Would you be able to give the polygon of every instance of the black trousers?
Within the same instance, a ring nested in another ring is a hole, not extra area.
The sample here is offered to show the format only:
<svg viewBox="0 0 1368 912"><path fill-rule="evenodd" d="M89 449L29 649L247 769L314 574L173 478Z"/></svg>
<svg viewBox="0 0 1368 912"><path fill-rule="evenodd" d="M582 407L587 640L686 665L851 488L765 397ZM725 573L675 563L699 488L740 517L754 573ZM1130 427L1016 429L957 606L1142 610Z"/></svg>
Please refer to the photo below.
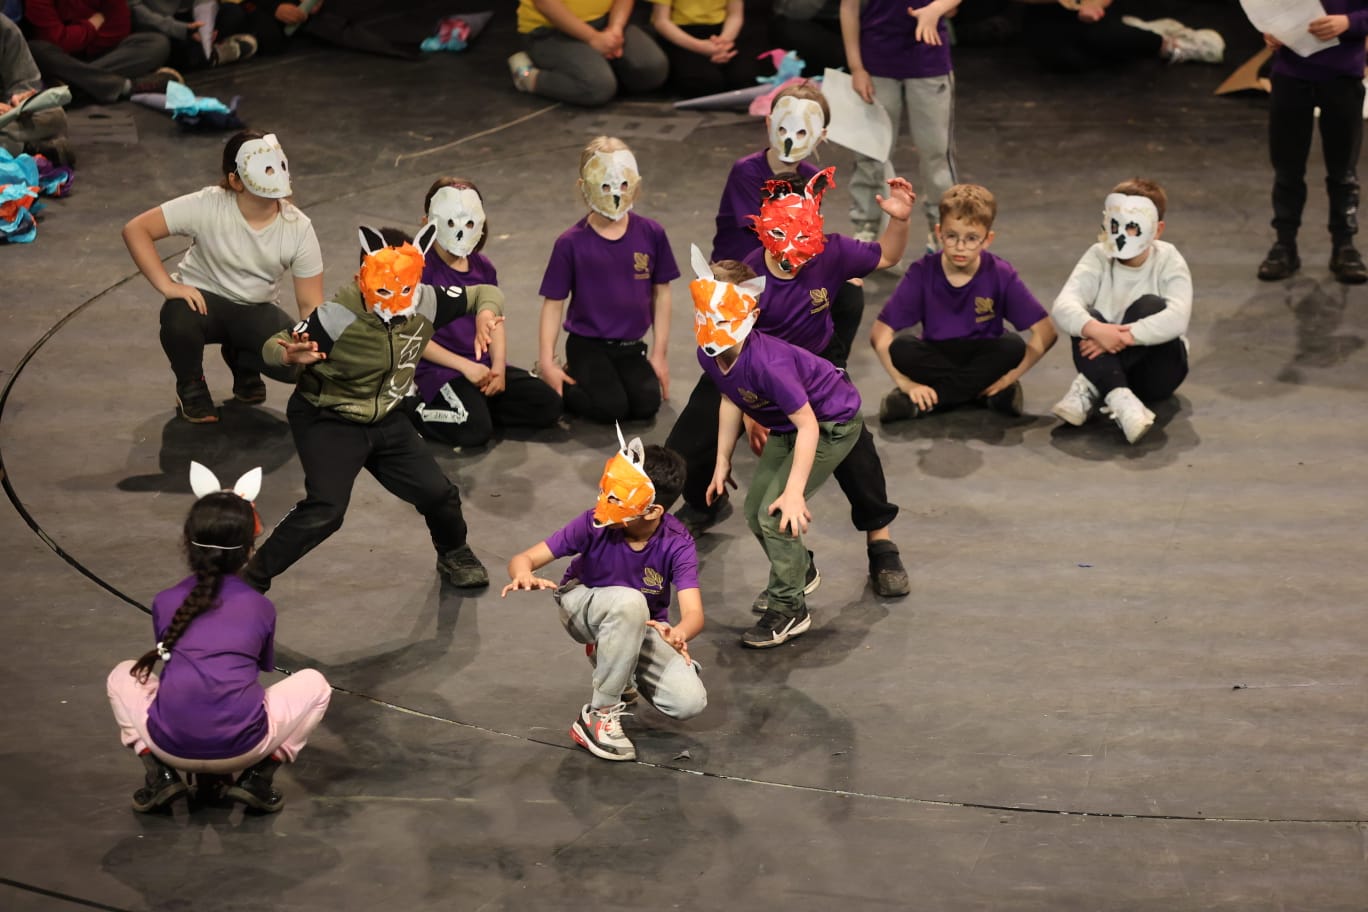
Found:
<svg viewBox="0 0 1368 912"><path fill-rule="evenodd" d="M505 372L505 390L492 397L487 396L475 385L459 374L446 384L439 393L418 412L423 437L453 446L470 447L483 445L493 437L495 427L545 428L555 424L562 411L562 401L548 385L522 368L507 366Z"/></svg>
<svg viewBox="0 0 1368 912"><path fill-rule="evenodd" d="M744 29L736 44L737 53L731 60L723 64L712 63L709 58L681 47L660 36L653 36L669 60L669 74L667 84L671 92L684 98L693 98L756 85L756 78L772 70L756 59L757 50L741 40L745 37ZM722 24L714 25L688 25L679 27L692 37L705 39L721 32Z"/></svg>
<svg viewBox="0 0 1368 912"><path fill-rule="evenodd" d="M268 303L240 303L200 289L205 301L207 314L200 314L181 299L165 299L160 316L160 339L178 383L187 383L203 376L203 354L206 344L221 344L224 357L236 379L263 373L283 382L293 382L298 374L295 368L269 365L262 358L262 347L271 336L297 322L276 305Z"/></svg>
<svg viewBox="0 0 1368 912"><path fill-rule="evenodd" d="M1051 71L1065 73L1081 73L1099 69L1124 66L1134 59L1158 59L1164 38L1157 34L1125 25L1121 20L1124 11L1114 5L1101 20L1091 23L1080 22L1077 12L1051 5L1025 7L1024 29L1026 42L1034 51L1040 64Z"/></svg>
<svg viewBox="0 0 1368 912"><path fill-rule="evenodd" d="M387 490L414 507L424 516L437 554L443 554L466 544L467 530L457 489L445 476L406 415L397 409L373 425L357 424L314 406L296 392L287 404L287 415L305 478L306 495L277 525L251 559L242 576L259 591L266 592L273 580L342 526L355 479L364 468Z"/></svg>
<svg viewBox="0 0 1368 912"><path fill-rule="evenodd" d="M904 330L894 337L889 350L891 360L898 371L913 380L936 390L938 408L948 408L966 404L979 399L984 389L1020 364L1026 348L1025 341L1016 333L1005 333L998 338L986 339L965 338L926 342L916 337L911 330Z"/></svg>
<svg viewBox="0 0 1368 912"><path fill-rule="evenodd" d="M571 334L566 334L566 369L575 384L566 383L562 392L566 410L583 418L602 423L626 420L642 420L654 417L661 404L661 390L658 378L647 360L647 345L640 341L603 340Z"/></svg>
<svg viewBox="0 0 1368 912"><path fill-rule="evenodd" d="M707 512L712 509L706 504L706 492L715 468L718 440L718 422L721 396L709 376L703 374L665 442L685 458L687 470L683 495L686 502L696 510ZM860 531L869 532L887 527L896 517L900 508L888 501L885 474L872 437L867 428L862 428L860 436L853 448L833 474L851 506L851 523ZM835 338L824 356L830 360L830 354L839 341Z"/></svg>
<svg viewBox="0 0 1368 912"><path fill-rule="evenodd" d="M1173 395L1188 373L1187 349L1180 338L1157 345L1134 345L1114 354L1104 353L1091 360L1083 356L1079 347L1080 339L1075 337L1071 341L1074 362L1079 372L1095 385L1103 398L1114 389L1127 386L1142 402L1151 403L1161 401ZM1145 295L1138 299L1125 311L1120 323L1130 323L1162 311L1167 306L1162 298L1155 295ZM1107 323L1098 313L1092 312L1094 319Z"/></svg>
<svg viewBox="0 0 1368 912"><path fill-rule="evenodd" d="M1360 77L1343 76L1321 82L1311 82L1277 74L1273 75L1269 122L1269 151L1275 177L1272 198L1274 213L1272 224L1280 242L1295 243L1306 198L1305 169L1311 145L1315 107L1321 108L1319 123L1326 173L1326 186L1329 199L1329 231L1336 245L1349 242L1357 232L1359 185L1356 170L1362 141L1364 88Z"/></svg>

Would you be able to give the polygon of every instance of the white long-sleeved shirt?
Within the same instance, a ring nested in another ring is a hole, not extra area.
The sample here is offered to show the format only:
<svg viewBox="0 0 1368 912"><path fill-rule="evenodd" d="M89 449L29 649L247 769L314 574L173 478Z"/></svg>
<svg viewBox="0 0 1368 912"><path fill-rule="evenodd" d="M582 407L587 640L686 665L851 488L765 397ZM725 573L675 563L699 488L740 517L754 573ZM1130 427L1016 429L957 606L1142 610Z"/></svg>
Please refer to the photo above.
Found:
<svg viewBox="0 0 1368 912"><path fill-rule="evenodd" d="M1167 306L1163 311L1132 323L1132 335L1137 345L1157 345L1179 337L1187 347L1186 332L1191 315L1192 293L1191 275L1183 257L1171 243L1157 240L1152 243L1150 255L1140 267L1129 267L1107 255L1103 243L1094 244L1081 258L1053 304L1051 316L1060 331L1068 336L1080 337L1085 323L1094 318L1089 309L1095 310L1108 323L1120 323L1127 308L1145 294L1163 297Z"/></svg>

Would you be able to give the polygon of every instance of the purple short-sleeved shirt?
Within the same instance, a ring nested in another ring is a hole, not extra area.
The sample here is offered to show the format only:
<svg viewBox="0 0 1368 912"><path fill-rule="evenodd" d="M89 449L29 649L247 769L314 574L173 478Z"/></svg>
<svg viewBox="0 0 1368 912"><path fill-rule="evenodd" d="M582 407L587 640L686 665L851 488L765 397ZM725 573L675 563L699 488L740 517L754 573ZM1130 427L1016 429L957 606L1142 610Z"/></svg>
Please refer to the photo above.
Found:
<svg viewBox="0 0 1368 912"><path fill-rule="evenodd" d="M961 287L954 287L946 277L939 253L929 254L911 264L877 318L896 332L920 323L922 327L921 337L927 341L969 338L988 339L1000 337L1004 331L1004 320L1020 331L1047 317L1047 312L1022 281L1014 268L1005 260L986 251L981 254L980 266L969 282Z"/></svg>
<svg viewBox="0 0 1368 912"><path fill-rule="evenodd" d="M224 578L217 605L193 620L172 648L172 658L164 665L157 694L149 709L147 724L149 737L162 750L184 759L221 759L243 755L258 745L269 731L259 672L274 670L273 644L276 615L272 602L234 575ZM173 617L195 584L194 575L155 596L152 611L156 641L162 641Z"/></svg>
<svg viewBox="0 0 1368 912"><path fill-rule="evenodd" d="M826 348L835 332L830 307L842 285L850 279L864 277L876 269L882 257L882 249L878 243L858 241L839 234L828 234L825 250L806 263L792 279L776 277L765 265L763 250L757 250L743 261L759 274L766 277L766 286L759 299L760 314L755 329L820 355Z"/></svg>
<svg viewBox="0 0 1368 912"><path fill-rule="evenodd" d="M859 41L863 65L872 76L896 79L931 78L946 75L952 71L948 24L943 16L938 25L939 47L916 40L916 20L908 11L909 7L919 9L928 5L932 0L866 0L859 13Z"/></svg>
<svg viewBox="0 0 1368 912"><path fill-rule="evenodd" d="M436 287L481 285L497 285L497 272L489 258L478 252L468 255L469 271L461 272L445 263L434 246L426 255L422 283ZM437 329L432 340L455 354L488 366L492 363L488 350L478 359L474 357L474 340L476 328L476 314L472 313L458 318ZM431 402L437 395L441 387L458 375L459 371L425 360L420 360L414 377L424 403Z"/></svg>
<svg viewBox="0 0 1368 912"><path fill-rule="evenodd" d="M1338 37L1338 44L1303 58L1284 46L1276 51L1273 58L1272 73L1313 82L1320 82L1339 77L1363 78L1365 64L1365 38L1368 34L1368 3L1363 0L1323 0L1322 5L1327 15L1346 15L1349 20L1348 29Z"/></svg>
<svg viewBox="0 0 1368 912"><path fill-rule="evenodd" d="M546 540L546 545L556 558L577 555L566 571L561 583L574 579L589 587L619 586L638 589L645 596L653 620L669 623L670 585L677 590L699 589L696 545L682 522L670 514L664 515L660 525L641 551L631 548L622 529L594 528L592 508L577 517Z"/></svg>
<svg viewBox="0 0 1368 912"><path fill-rule="evenodd" d="M711 258L712 262L728 259L743 261L752 253L762 248L749 216L759 213L761 193L764 182L776 176L769 166L766 149L740 158L733 165L723 190L716 219L716 227ZM803 160L792 166L805 182L818 172L818 168Z"/></svg>
<svg viewBox="0 0 1368 912"><path fill-rule="evenodd" d="M785 433L796 429L788 417L809 403L820 422L845 422L855 417L861 406L860 394L846 373L819 356L786 342L753 330L747 337L736 361L728 372L724 372L715 358L698 349L698 362L722 394L758 423L774 432Z"/></svg>
<svg viewBox="0 0 1368 912"><path fill-rule="evenodd" d="M643 338L652 325L654 286L667 283L681 275L661 224L630 211L627 230L619 240L606 239L588 225L587 216L557 238L538 293L551 300L569 300L564 327L567 332L590 338L633 341Z"/></svg>

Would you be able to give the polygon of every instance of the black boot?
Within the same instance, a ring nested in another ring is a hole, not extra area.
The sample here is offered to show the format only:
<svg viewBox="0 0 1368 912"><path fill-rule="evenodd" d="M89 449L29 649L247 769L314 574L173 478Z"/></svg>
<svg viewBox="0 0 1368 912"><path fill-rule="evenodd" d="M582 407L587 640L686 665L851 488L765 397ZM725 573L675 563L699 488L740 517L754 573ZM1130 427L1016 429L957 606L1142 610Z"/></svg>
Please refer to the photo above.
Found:
<svg viewBox="0 0 1368 912"><path fill-rule="evenodd" d="M1276 281L1288 278L1300 268L1300 261L1295 243L1291 242L1278 241L1272 247L1258 268L1258 279L1265 281Z"/></svg>
<svg viewBox="0 0 1368 912"><path fill-rule="evenodd" d="M238 778L235 784L226 791L226 796L243 803L249 807L267 813L277 813L283 806L283 795L272 786L272 778L282 762L269 756L243 772Z"/></svg>
<svg viewBox="0 0 1368 912"><path fill-rule="evenodd" d="M165 764L149 751L139 756L146 770L144 786L135 791L132 801L132 808L139 813L148 813L159 810L187 791L187 787L175 770Z"/></svg>
<svg viewBox="0 0 1368 912"><path fill-rule="evenodd" d="M898 548L891 540L869 542L867 547L870 580L875 593L881 597L899 597L907 595L910 591L910 582L904 566L901 561Z"/></svg>
<svg viewBox="0 0 1368 912"><path fill-rule="evenodd" d="M1364 260L1351 241L1337 243L1331 257L1329 267L1336 280L1344 284L1362 284L1368 281L1368 269L1365 265Z"/></svg>

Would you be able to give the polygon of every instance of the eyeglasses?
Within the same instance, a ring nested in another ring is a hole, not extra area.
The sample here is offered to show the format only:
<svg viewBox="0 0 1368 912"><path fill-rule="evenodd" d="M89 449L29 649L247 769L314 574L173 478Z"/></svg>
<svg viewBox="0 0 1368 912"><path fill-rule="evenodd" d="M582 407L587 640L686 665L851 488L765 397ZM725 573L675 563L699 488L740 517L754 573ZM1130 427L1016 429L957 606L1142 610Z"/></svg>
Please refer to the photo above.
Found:
<svg viewBox="0 0 1368 912"><path fill-rule="evenodd" d="M943 233L941 239L944 247L949 248L954 248L961 247L967 250L974 250L980 247L984 242L985 238L975 234L969 234L962 237L953 233Z"/></svg>

